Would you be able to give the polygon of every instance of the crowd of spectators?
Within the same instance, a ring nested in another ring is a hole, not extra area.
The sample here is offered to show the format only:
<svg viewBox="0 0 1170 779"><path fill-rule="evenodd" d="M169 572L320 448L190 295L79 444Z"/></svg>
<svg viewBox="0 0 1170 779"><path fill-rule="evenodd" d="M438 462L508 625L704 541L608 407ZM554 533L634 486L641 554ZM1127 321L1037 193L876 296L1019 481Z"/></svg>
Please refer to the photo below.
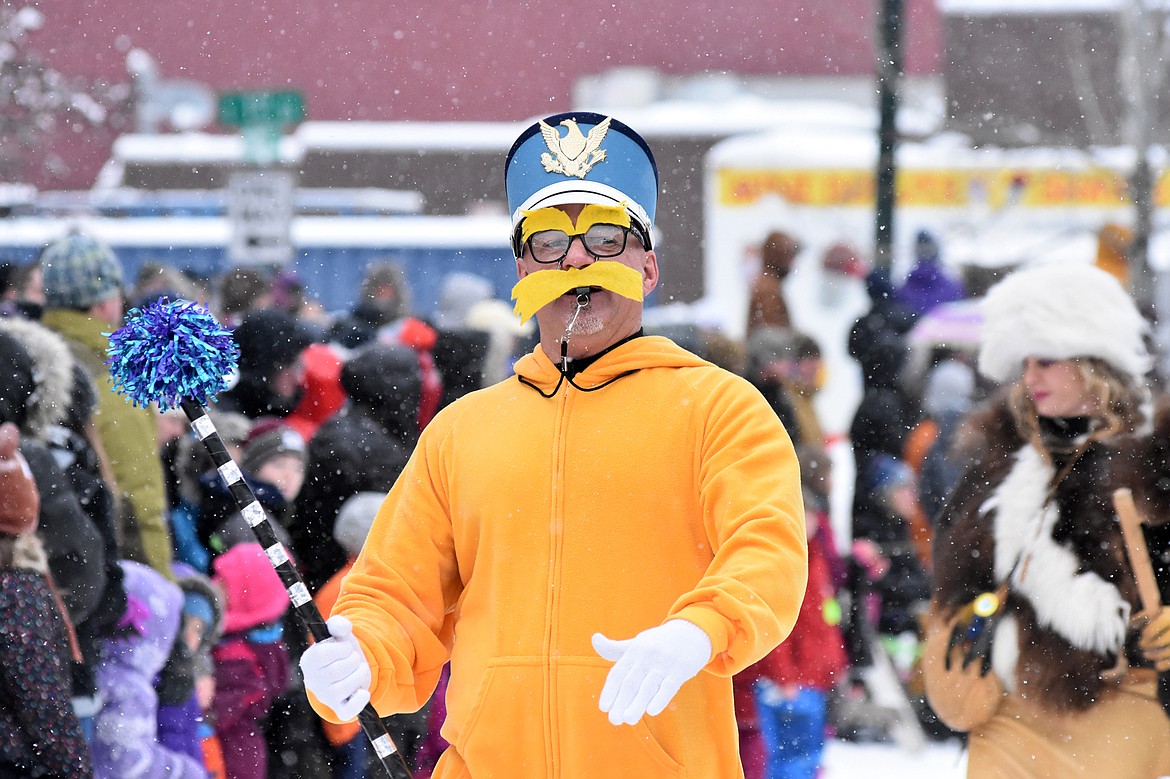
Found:
<svg viewBox="0 0 1170 779"><path fill-rule="evenodd" d="M325 614L384 496L409 458L419 434L439 409L480 386L508 379L512 362L536 343L484 278L451 273L434 315L416 314L402 269L391 259L371 265L351 311L325 313L292 274L234 267L215 280L198 280L162 264L148 264L130 284L114 252L96 240L74 232L45 248L38 262L5 268L0 304L0 480L18 459L40 494L35 516L8 520L16 504L7 481L0 509L0 598L22 587L21 619L40 636L4 663L6 675L31 673L55 705L22 719L23 704L15 691L0 702L0 767L44 776L121 777L130 761L155 767L141 775L230 779L367 776L372 754L358 728L323 724L307 705L296 662L308 639L288 608L286 593L204 449L188 432L180 414L135 408L113 393L103 362L105 335L119 325L125 309L165 296L201 301L233 333L240 350L238 373L208 412ZM788 233L772 232L763 245L764 271L752 287L747 334L742 343L700 326L657 328L700 356L746 377L769 402L791 435L801 463L809 543L809 590L792 638L735 679L742 753L747 778L814 775L826 734L856 740L889 740L897 713L872 697L862 671L890 652L922 729L934 737L953 735L930 712L914 676L913 649L922 641L919 619L928 602L933 522L960 471L962 424L981 394L969 351L950 344L930 344L923 371L910 371L912 327L938 305L967 298L965 286L941 265L937 238L921 232L913 269L897 284L885 269L868 270L843 243L825 260L864 280L872 305L853 327L847 345L863 376L863 395L849 432L855 464L850 539L836 539L830 518L831 458L814 399L826 380L821 343L791 322L782 287L802 244ZM443 679L434 698L417 713L387 718L390 733L420 778L427 776L442 748Z"/></svg>

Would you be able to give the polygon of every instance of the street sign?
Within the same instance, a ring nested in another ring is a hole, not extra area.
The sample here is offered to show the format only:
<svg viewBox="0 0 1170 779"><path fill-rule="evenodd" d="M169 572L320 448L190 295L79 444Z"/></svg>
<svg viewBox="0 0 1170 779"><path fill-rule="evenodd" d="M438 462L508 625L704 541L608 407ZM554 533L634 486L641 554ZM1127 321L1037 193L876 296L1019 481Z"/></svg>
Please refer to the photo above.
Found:
<svg viewBox="0 0 1170 779"><path fill-rule="evenodd" d="M219 98L218 113L220 125L240 127L244 142L244 158L246 162L264 167L280 161L279 145L285 126L301 121L305 115L301 92L291 91L239 91L223 93Z"/></svg>
<svg viewBox="0 0 1170 779"><path fill-rule="evenodd" d="M303 98L299 91L236 91L221 94L219 98L219 123L225 126L246 127L256 125L275 125L279 127L301 121L304 116Z"/></svg>
<svg viewBox="0 0 1170 779"><path fill-rule="evenodd" d="M230 261L243 265L284 264L292 258L291 225L294 210L295 174L288 170L269 169L232 172L228 182L228 215L231 226L231 238L228 254Z"/></svg>

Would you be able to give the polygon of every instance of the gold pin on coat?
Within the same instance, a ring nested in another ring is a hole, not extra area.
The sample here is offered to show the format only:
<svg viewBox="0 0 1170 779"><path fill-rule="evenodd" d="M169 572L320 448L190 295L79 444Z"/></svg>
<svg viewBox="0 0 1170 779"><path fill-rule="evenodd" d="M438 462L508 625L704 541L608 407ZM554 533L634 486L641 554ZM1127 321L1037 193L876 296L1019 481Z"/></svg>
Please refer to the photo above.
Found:
<svg viewBox="0 0 1170 779"><path fill-rule="evenodd" d="M609 129L611 118L607 117L590 130L587 136L580 130L576 121L572 119L565 119L558 124L567 128L565 136L561 136L559 130L541 120L539 124L542 135L551 154L545 152L541 156L541 162L547 172L558 173L583 179L594 165L606 159L606 153L600 146Z"/></svg>

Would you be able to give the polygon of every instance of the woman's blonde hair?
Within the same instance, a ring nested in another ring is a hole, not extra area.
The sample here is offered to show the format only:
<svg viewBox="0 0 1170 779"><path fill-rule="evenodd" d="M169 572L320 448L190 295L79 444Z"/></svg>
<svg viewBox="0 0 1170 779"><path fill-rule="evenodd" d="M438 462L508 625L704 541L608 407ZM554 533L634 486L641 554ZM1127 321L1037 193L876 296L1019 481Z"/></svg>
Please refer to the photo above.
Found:
<svg viewBox="0 0 1170 779"><path fill-rule="evenodd" d="M1091 440L1104 440L1117 435L1135 432L1146 420L1146 405L1149 399L1149 389L1139 380L1122 372L1106 361L1095 357L1079 357L1069 360L1076 368L1084 381L1086 393L1091 399L1094 411L1089 436ZM1037 411L1030 395L1022 381L1017 381L1010 391L1009 405L1013 419L1021 436L1047 455L1047 449L1042 443Z"/></svg>

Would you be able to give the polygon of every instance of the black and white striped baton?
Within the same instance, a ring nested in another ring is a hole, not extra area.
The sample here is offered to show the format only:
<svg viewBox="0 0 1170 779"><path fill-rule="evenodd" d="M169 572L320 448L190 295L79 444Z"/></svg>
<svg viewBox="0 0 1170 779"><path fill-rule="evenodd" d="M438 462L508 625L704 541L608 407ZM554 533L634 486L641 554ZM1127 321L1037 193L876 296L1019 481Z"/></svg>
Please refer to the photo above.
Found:
<svg viewBox="0 0 1170 779"><path fill-rule="evenodd" d="M283 546L278 541L267 514L257 500L206 413L204 406L226 387L225 378L236 370L240 351L231 334L218 323L208 309L198 303L162 297L151 303L128 311L123 326L108 334L107 363L114 390L142 409L156 403L161 410L181 408L210 455L218 471L284 585L296 613L316 642L330 638L329 630ZM411 773L373 706L368 703L357 719L391 779L412 779Z"/></svg>
<svg viewBox="0 0 1170 779"><path fill-rule="evenodd" d="M179 404L194 431L207 450L220 476L227 486L236 505L251 528L285 587L295 612L317 642L330 637L325 621L282 544L278 541L266 511L257 500L241 471L224 444L212 421L201 404L190 400L184 400ZM411 779L412 775L409 769L372 704L367 704L358 716L358 721L384 767L393 779Z"/></svg>

